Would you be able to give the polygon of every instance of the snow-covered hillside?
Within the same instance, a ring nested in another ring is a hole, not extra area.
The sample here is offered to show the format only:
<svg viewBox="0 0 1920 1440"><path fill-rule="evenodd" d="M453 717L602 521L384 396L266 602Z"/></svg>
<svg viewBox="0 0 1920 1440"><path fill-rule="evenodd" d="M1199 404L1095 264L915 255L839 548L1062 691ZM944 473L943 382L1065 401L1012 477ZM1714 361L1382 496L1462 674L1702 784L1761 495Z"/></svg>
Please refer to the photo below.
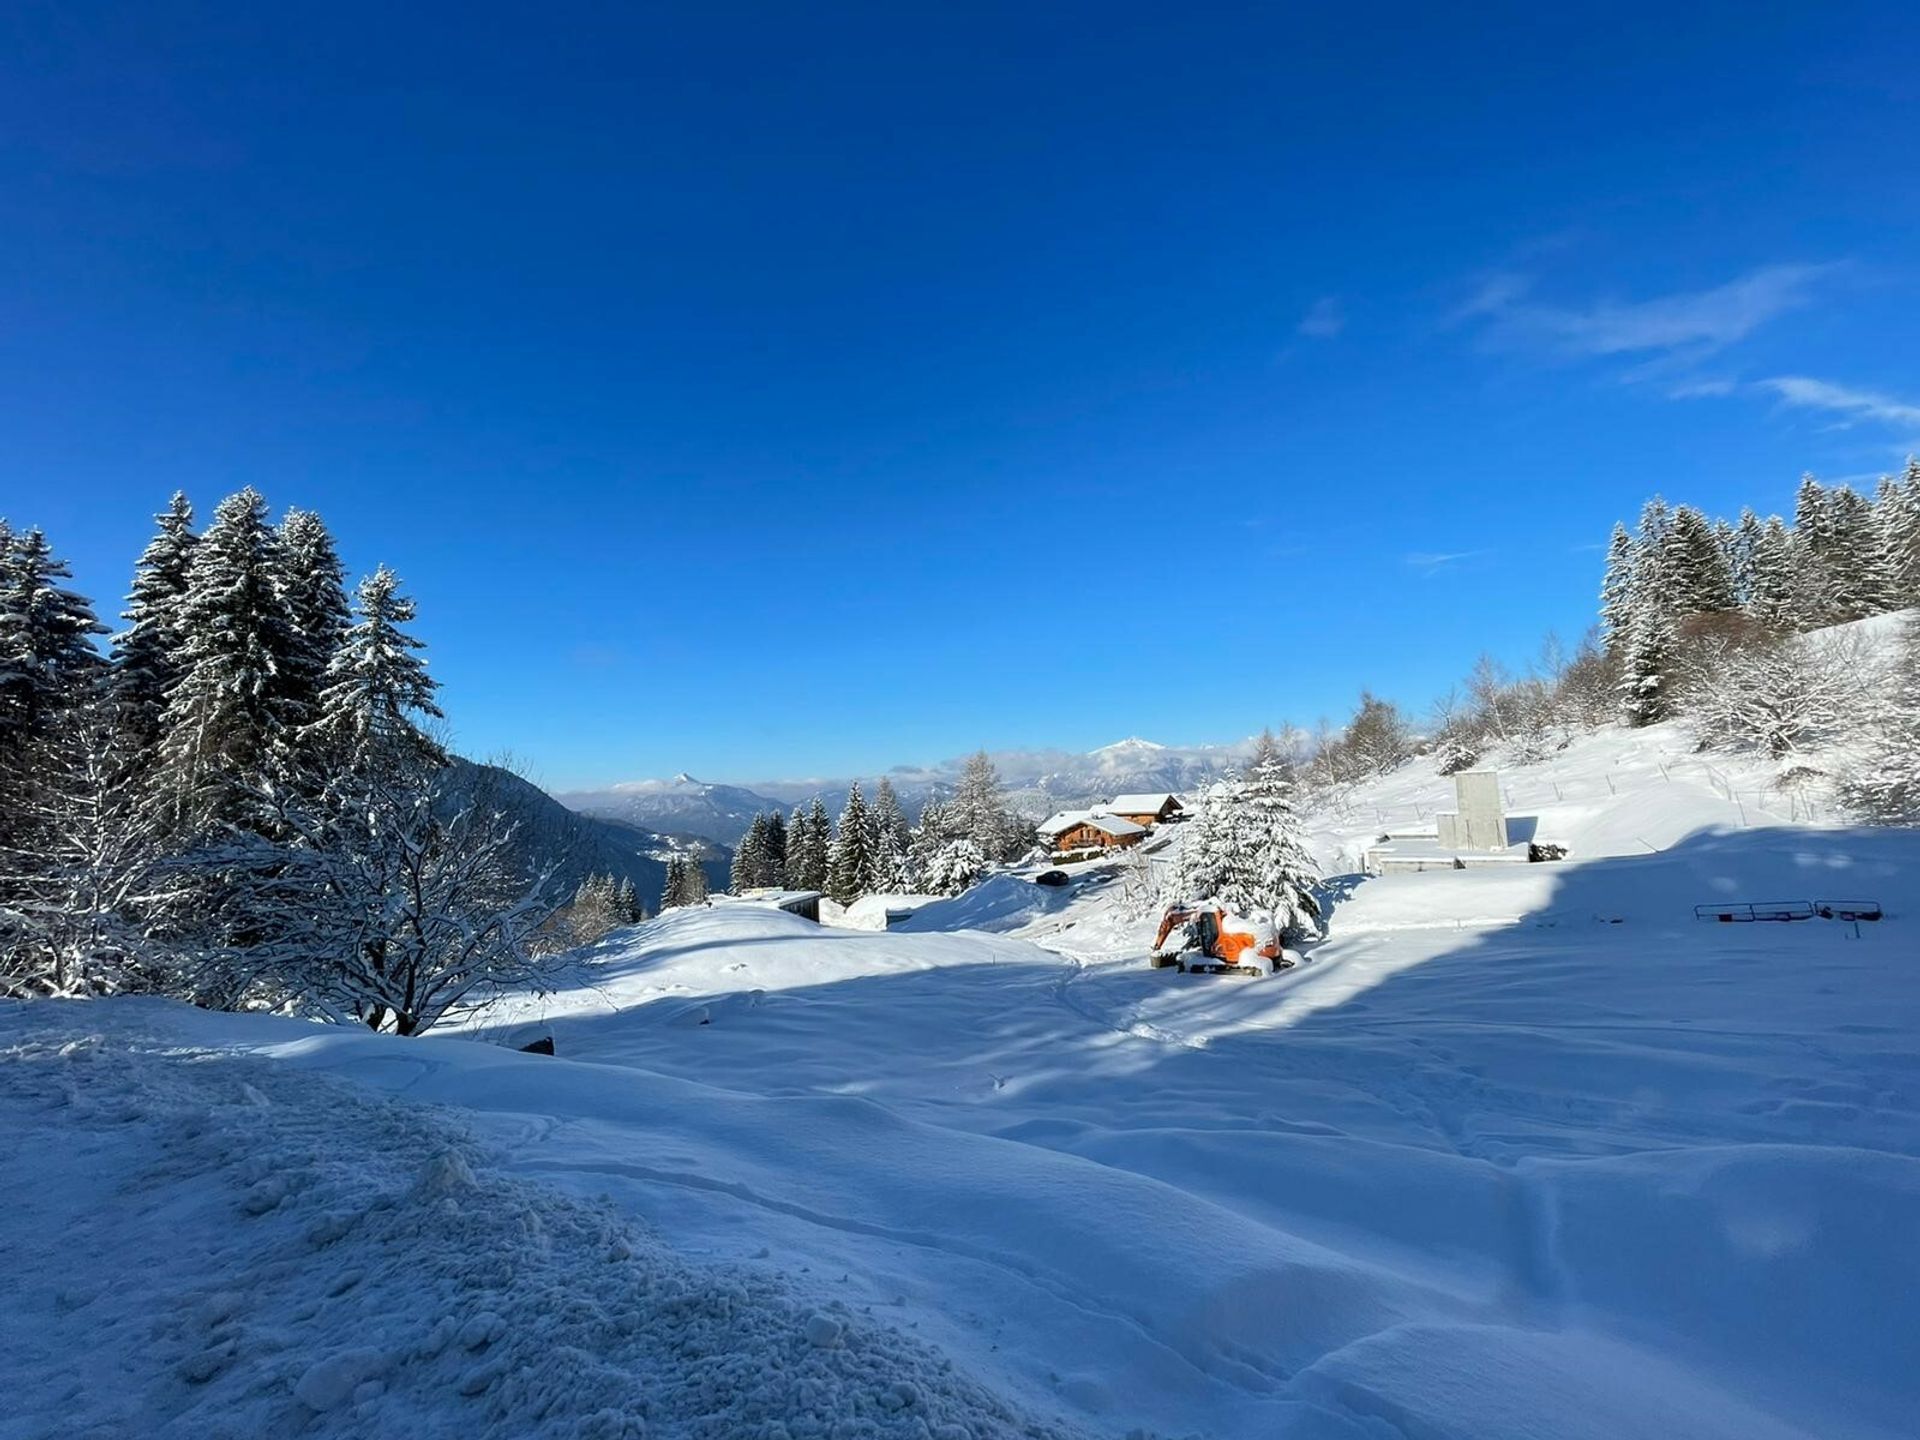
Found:
<svg viewBox="0 0 1920 1440"><path fill-rule="evenodd" d="M39 1258L3 1320L25 1421L7 1434L123 1433L129 1416L159 1416L149 1431L357 1433L639 1434L676 1435L848 1433L993 1436L1046 1425L1103 1436L1886 1439L1911 1433L1920 1313L1920 834L1785 822L1758 767L1704 769L1676 732L1606 732L1505 777L1514 813L1572 850L1566 863L1346 880L1307 964L1257 982L1171 974L1143 964L1151 929L1117 872L1089 866L1061 891L1002 876L889 932L841 931L749 905L676 912L604 941L561 994L521 999L469 1037L406 1041L142 1002L20 1006L2 1014L6 1213L43 1227L61 1207L91 1216L79 1244ZM1449 785L1416 762L1311 820L1321 850L1346 853L1444 803ZM1694 920L1696 903L1798 899L1879 899L1879 923L1721 924ZM556 1038L557 1059L497 1047L538 1027ZM411 1245L426 1252L417 1286L394 1280Z"/></svg>

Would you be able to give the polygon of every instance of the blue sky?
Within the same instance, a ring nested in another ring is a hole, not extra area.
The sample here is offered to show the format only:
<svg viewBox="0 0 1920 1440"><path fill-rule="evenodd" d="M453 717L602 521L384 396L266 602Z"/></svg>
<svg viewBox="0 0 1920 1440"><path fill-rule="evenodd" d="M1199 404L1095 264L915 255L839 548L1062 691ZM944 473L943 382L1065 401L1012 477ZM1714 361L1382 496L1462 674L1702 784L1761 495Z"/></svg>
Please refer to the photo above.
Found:
<svg viewBox="0 0 1920 1440"><path fill-rule="evenodd" d="M0 514L46 527L96 598L112 600L171 489L210 504L243 483L324 514L356 570L385 560L408 579L463 748L514 754L555 787L686 770L720 779L868 771L989 746L1094 746L1130 733L1189 743L1346 713L1363 684L1421 706L1486 649L1519 665L1549 627L1571 640L1591 621L1600 541L1653 490L1717 510L1786 507L1800 472L1871 478L1919 447L1920 20L1911 6L1473 6L497 6L8 6L0 19Z"/></svg>

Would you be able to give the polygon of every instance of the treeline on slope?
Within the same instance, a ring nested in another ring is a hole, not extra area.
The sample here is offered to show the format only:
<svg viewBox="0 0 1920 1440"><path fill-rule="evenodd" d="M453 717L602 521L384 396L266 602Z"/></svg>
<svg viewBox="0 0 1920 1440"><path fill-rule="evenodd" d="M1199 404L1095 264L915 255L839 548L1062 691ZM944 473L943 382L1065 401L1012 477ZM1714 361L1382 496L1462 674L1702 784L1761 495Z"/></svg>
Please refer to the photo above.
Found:
<svg viewBox="0 0 1920 1440"><path fill-rule="evenodd" d="M1920 823L1920 615L1902 623L1890 665L1880 665L1855 633L1806 633L1920 605L1920 461L1909 460L1902 475L1884 477L1873 498L1805 476L1798 487L1792 522L1746 510L1733 522L1655 497L1644 506L1635 530L1616 525L1609 543L1597 630L1570 654L1550 636L1528 674L1515 678L1483 656L1466 682L1438 700L1424 729L1389 702L1366 693L1344 729L1284 730L1279 743L1299 764L1302 783L1324 800L1417 754L1433 753L1443 774L1470 768L1495 746L1516 762L1537 760L1584 732L1617 720L1638 727L1672 719L1686 723L1701 748L1756 752L1781 761L1828 749L1840 771L1828 775L1842 801L1864 817L1889 823ZM1818 775L1802 763L1797 779Z"/></svg>
<svg viewBox="0 0 1920 1440"><path fill-rule="evenodd" d="M416 608L384 565L363 579L350 603L336 543L316 513L291 508L274 524L261 494L250 488L225 499L200 533L186 497L176 494L137 565L120 629L103 654L94 642L108 632L40 531L0 529L0 991L15 995L76 995L145 990L221 1007L282 1010L413 1034L507 986L538 982L558 907L547 870L527 873L509 822L451 783L447 753L424 726L442 716L411 625ZM632 898L591 887L576 899L615 911Z"/></svg>
<svg viewBox="0 0 1920 1440"><path fill-rule="evenodd" d="M958 894L977 881L992 864L1026 858L1037 846L1034 824L1016 815L1005 802L998 772L984 750L970 757L949 800L928 802L916 827L908 823L889 780L882 777L869 804L857 782L852 785L836 825L819 798L785 816L776 811L756 815L735 850L730 880L734 892L770 886L819 891L846 905L866 894Z"/></svg>

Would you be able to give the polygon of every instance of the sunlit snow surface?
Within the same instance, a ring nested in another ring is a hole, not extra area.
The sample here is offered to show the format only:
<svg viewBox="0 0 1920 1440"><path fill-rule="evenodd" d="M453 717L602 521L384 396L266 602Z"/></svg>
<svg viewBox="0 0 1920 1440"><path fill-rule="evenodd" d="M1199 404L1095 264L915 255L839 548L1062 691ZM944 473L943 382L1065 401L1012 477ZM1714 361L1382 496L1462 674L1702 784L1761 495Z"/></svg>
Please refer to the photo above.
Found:
<svg viewBox="0 0 1920 1440"><path fill-rule="evenodd" d="M1561 788L1559 805L1513 805L1574 850L1568 863L1355 881L1306 965L1271 980L1183 977L1145 967L1152 927L1096 869L1065 893L1004 878L893 933L837 930L742 906L674 914L621 934L584 957L577 985L509 1006L480 1040L550 1030L557 1060L451 1037L409 1042L141 1003L18 1007L0 1016L6 1125L3 1207L26 1275L3 1320L14 1409L0 1435L106 1433L262 1433L260 1417L300 1420L287 1434L592 1434L642 1414L621 1405L656 1396L645 1434L921 1434L1015 1434L1034 1423L1106 1435L1384 1437L1900 1437L1920 1407L1920 834L1781 825L1741 810L1645 732L1605 735L1509 778L1519 796ZM1880 924L1721 925L1692 919L1696 902L1874 897L1890 912ZM1447 784L1414 765L1314 820L1322 847L1361 845L1393 806L1442 802ZM442 1245L431 1207L444 1126L472 1132ZM658 1306L730 1297L676 1352ZM544 1338L571 1295L631 1318L631 1335L582 1321ZM471 1352L442 1333L487 1312L512 1332ZM365 1238L310 1239L334 1212L378 1216ZM431 1259L417 1286L387 1273L414 1234ZM846 1328L837 1348L815 1350L802 1333L816 1316ZM633 1284L603 1256L629 1228ZM282 1178L288 1192L256 1217L253 1187ZM470 1280L445 1245L486 1255Z"/></svg>

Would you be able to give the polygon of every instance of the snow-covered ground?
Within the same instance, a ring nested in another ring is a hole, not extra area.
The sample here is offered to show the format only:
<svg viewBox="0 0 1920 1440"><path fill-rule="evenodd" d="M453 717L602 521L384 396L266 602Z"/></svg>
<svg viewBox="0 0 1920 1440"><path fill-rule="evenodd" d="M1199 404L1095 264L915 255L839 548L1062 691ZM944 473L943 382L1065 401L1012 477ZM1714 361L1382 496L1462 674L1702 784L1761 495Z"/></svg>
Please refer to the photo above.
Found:
<svg viewBox="0 0 1920 1440"><path fill-rule="evenodd" d="M1770 774L1695 770L1678 734L1606 732L1508 777L1513 812L1573 851L1566 863L1349 881L1308 964L1271 980L1184 977L1144 966L1153 923L1130 908L1117 871L1083 866L1063 891L1003 876L890 932L844 931L741 905L677 913L617 935L583 960L577 986L509 1007L493 1032L412 1042L146 1003L18 1007L0 1016L4 1224L62 1244L15 1248L25 1279L1 1319L15 1404L0 1434L643 1434L809 1433L998 1435L1051 1425L1064 1433L1496 1440L1506 1437L1895 1437L1911 1433L1920 1387L1920 834L1791 824L1742 798ZM1449 791L1417 763L1312 818L1322 852L1352 851ZM1705 901L1860 898L1887 906L1879 924L1723 925L1692 919ZM557 1039L557 1059L482 1044L539 1023Z"/></svg>

